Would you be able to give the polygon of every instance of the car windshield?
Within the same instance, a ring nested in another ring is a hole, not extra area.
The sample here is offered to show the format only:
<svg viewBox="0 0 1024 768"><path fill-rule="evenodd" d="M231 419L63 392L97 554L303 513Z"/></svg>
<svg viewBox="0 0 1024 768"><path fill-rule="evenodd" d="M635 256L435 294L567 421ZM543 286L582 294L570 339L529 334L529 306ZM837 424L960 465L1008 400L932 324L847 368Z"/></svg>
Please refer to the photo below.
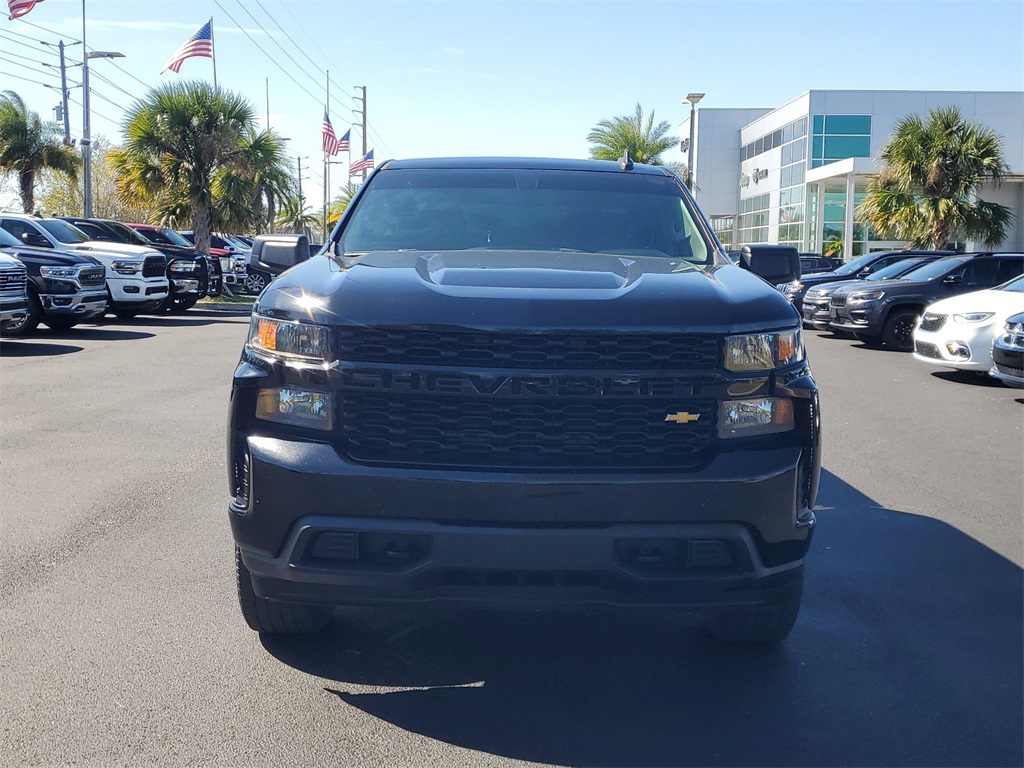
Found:
<svg viewBox="0 0 1024 768"><path fill-rule="evenodd" d="M54 238L63 243L72 244L87 242L91 240L84 232L70 224L59 219L46 219L39 221L39 224L49 232Z"/></svg>
<svg viewBox="0 0 1024 768"><path fill-rule="evenodd" d="M1001 285L996 287L996 290L1024 293L1024 275L1021 275Z"/></svg>
<svg viewBox="0 0 1024 768"><path fill-rule="evenodd" d="M835 275L845 276L854 274L865 267L877 258L878 254L867 254L845 264L834 270Z"/></svg>
<svg viewBox="0 0 1024 768"><path fill-rule="evenodd" d="M233 236L225 236L225 239L232 245L236 248L243 250L249 250L250 246L238 239Z"/></svg>
<svg viewBox="0 0 1024 768"><path fill-rule="evenodd" d="M711 251L675 177L659 175L557 170L479 169L400 169L379 173L352 213L340 246L345 253L412 250L509 250L595 252L675 258L707 264Z"/></svg>
<svg viewBox="0 0 1024 768"><path fill-rule="evenodd" d="M930 264L931 259L907 259L893 263L864 278L866 281L875 281L891 279L895 278L929 262Z"/></svg>
<svg viewBox="0 0 1024 768"><path fill-rule="evenodd" d="M968 261L970 257L950 257L936 260L920 267L898 278L897 279L916 282L926 282L944 276L946 273Z"/></svg>
<svg viewBox="0 0 1024 768"><path fill-rule="evenodd" d="M115 231L122 237L125 242L136 245L147 246L152 245L151 241L133 229L118 222L108 221L106 223L109 228Z"/></svg>
<svg viewBox="0 0 1024 768"><path fill-rule="evenodd" d="M23 245L19 240L4 229L0 227L0 247L15 247Z"/></svg>

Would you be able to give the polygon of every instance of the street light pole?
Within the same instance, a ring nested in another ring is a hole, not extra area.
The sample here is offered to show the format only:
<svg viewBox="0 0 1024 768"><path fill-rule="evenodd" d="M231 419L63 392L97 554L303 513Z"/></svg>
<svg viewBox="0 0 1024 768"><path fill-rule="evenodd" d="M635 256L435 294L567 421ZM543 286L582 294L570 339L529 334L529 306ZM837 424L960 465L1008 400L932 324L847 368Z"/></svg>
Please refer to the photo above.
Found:
<svg viewBox="0 0 1024 768"><path fill-rule="evenodd" d="M686 97L685 101L690 103L691 107L690 118L687 167L688 183L691 193L694 193L695 187L695 171L693 166L694 160L695 117L695 105L706 95L702 93L689 93Z"/></svg>
<svg viewBox="0 0 1024 768"><path fill-rule="evenodd" d="M84 217L88 218L92 217L93 212L91 160L92 151L91 144L91 120L89 74L89 60L96 58L121 58L125 55L119 52L97 51L89 52L83 42L83 137L81 142L83 149L83 160L84 164L83 185ZM83 0L83 41L85 37L84 0Z"/></svg>

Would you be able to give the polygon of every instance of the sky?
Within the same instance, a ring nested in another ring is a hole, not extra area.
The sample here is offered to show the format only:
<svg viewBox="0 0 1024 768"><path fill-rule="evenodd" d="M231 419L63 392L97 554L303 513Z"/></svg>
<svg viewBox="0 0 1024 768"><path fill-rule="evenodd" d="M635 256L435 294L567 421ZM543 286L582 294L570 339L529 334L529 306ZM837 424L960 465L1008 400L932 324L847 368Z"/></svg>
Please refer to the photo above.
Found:
<svg viewBox="0 0 1024 768"><path fill-rule="evenodd" d="M587 157L589 131L600 120L633 113L636 104L670 124L674 135L688 114L687 92L705 92L701 107L777 107L811 89L1024 90L1024 0L864 0L762 0L754 2L675 0L644 2L549 0L545 2L469 0L463 2L310 0L84 0L85 34L89 50L121 52L125 58L91 60L92 134L119 143L124 110L153 87L179 79L214 79L210 59L189 58L177 74L159 71L176 48L213 16L218 85L249 98L263 127L267 124L284 137L293 163L302 157L303 193L315 207L322 201L323 173L320 129L330 75L330 118L339 137L353 124L351 162L362 156L355 86L367 87L368 147L378 162L390 158L489 155ZM16 91L46 119L59 101L59 74L55 43L62 38L68 45L82 39L83 0L43 0L23 19L0 18L0 89ZM82 88L73 88L69 112L73 138L82 136ZM332 198L348 179L345 153L330 167ZM71 83L81 82L81 45L68 47ZM0 208L18 205L11 184L0 187ZM683 159L675 148L662 158L670 163Z"/></svg>

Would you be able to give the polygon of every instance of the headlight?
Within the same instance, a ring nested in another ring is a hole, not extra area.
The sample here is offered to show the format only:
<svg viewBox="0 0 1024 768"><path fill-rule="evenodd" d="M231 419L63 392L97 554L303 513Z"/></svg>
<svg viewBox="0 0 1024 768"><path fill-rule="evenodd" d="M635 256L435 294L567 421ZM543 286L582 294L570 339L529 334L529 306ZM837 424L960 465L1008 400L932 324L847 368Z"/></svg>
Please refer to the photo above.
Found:
<svg viewBox="0 0 1024 768"><path fill-rule="evenodd" d="M782 285L780 290L787 295L797 293L804 288L803 284L798 281L794 281Z"/></svg>
<svg viewBox="0 0 1024 768"><path fill-rule="evenodd" d="M772 333L731 336L726 338L725 368L731 371L764 371L803 360L803 350L799 329Z"/></svg>
<svg viewBox="0 0 1024 768"><path fill-rule="evenodd" d="M259 390L257 397L255 417L265 420L328 431L333 427L333 401L332 394L289 388Z"/></svg>
<svg viewBox="0 0 1024 768"><path fill-rule="evenodd" d="M827 288L823 289L809 289L804 298L811 299L819 299L829 297L837 289L833 288Z"/></svg>
<svg viewBox="0 0 1024 768"><path fill-rule="evenodd" d="M876 291L866 291L850 293L847 298L849 303L867 303L879 300L884 296L884 291L878 290Z"/></svg>
<svg viewBox="0 0 1024 768"><path fill-rule="evenodd" d="M794 425L793 406L792 401L784 398L759 398L761 399L726 401L720 404L718 418L718 436L724 439L771 434L792 430Z"/></svg>
<svg viewBox="0 0 1024 768"><path fill-rule="evenodd" d="M199 263L194 261L186 260L174 260L170 262L169 267L172 271L194 273L199 269Z"/></svg>
<svg viewBox="0 0 1024 768"><path fill-rule="evenodd" d="M306 323L277 320L254 314L251 322L249 338L249 345L253 350L277 356L319 362L329 362L331 357L328 328Z"/></svg>
<svg viewBox="0 0 1024 768"><path fill-rule="evenodd" d="M989 312L975 312L971 313L954 314L952 317L955 323L972 324L981 323L993 317L995 313Z"/></svg>
<svg viewBox="0 0 1024 768"><path fill-rule="evenodd" d="M126 275L132 275L141 273L143 266L143 262L139 261L114 261L111 265L112 269L119 274Z"/></svg>
<svg viewBox="0 0 1024 768"><path fill-rule="evenodd" d="M77 267L58 267L40 266L40 276L51 278L77 278Z"/></svg>

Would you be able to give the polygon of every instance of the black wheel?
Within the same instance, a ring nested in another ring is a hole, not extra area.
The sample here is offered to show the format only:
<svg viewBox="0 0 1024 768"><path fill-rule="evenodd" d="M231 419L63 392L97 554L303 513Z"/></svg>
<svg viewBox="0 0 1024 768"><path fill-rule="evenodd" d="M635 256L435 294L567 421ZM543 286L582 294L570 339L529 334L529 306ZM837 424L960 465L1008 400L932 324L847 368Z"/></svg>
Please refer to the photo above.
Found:
<svg viewBox="0 0 1024 768"><path fill-rule="evenodd" d="M800 566L797 578L778 593L776 601L768 604L736 607L716 611L706 618L705 629L713 637L724 642L750 644L768 644L781 642L788 636L796 621L802 599L803 579L803 566Z"/></svg>
<svg viewBox="0 0 1024 768"><path fill-rule="evenodd" d="M257 596L253 590L251 575L242 560L238 547L236 545L235 553L238 595L242 614L249 627L258 632L270 634L309 634L321 631L330 623L334 608L330 606L280 602Z"/></svg>
<svg viewBox="0 0 1024 768"><path fill-rule="evenodd" d="M57 331L68 330L78 325L79 319L75 317L63 316L57 316L48 318L43 321L50 329Z"/></svg>
<svg viewBox="0 0 1024 768"><path fill-rule="evenodd" d="M33 291L29 291L28 300L28 306L26 314L22 319L4 322L0 327L0 335L7 337L19 337L28 335L36 329L44 316L40 301Z"/></svg>
<svg viewBox="0 0 1024 768"><path fill-rule="evenodd" d="M853 337L867 346L878 346L882 343L879 337L869 335L861 333L853 333Z"/></svg>
<svg viewBox="0 0 1024 768"><path fill-rule="evenodd" d="M246 277L245 282L245 287L246 291L252 294L260 294L269 281L266 274L259 272L249 272Z"/></svg>
<svg viewBox="0 0 1024 768"><path fill-rule="evenodd" d="M913 351L913 332L918 322L920 316L917 309L895 309L887 318L883 331L882 340L885 345L901 351Z"/></svg>

